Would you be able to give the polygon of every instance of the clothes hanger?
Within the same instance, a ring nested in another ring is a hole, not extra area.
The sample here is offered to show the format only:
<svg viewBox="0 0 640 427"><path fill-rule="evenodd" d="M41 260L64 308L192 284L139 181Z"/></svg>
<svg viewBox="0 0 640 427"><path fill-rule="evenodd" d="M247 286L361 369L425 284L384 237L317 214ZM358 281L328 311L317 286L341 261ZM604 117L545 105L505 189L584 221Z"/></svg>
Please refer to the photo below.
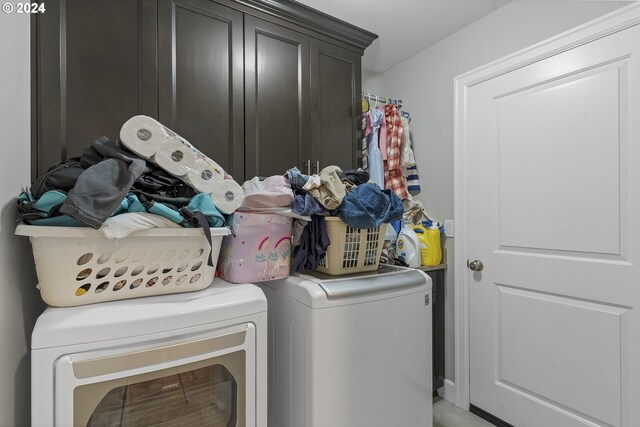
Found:
<svg viewBox="0 0 640 427"><path fill-rule="evenodd" d="M370 93L369 95L369 99L368 99L364 96L367 94L363 94L361 103L362 113L365 114L370 110Z"/></svg>

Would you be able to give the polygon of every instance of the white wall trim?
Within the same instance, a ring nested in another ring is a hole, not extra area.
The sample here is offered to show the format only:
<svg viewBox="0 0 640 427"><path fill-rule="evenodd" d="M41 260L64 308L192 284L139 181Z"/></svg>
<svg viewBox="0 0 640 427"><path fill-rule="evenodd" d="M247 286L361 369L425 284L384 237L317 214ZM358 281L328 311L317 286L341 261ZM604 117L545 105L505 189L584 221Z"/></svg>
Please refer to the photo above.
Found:
<svg viewBox="0 0 640 427"><path fill-rule="evenodd" d="M442 398L451 402L454 403L455 399L455 384L452 380L445 379L444 382L444 386L438 389L438 393Z"/></svg>
<svg viewBox="0 0 640 427"><path fill-rule="evenodd" d="M467 177L466 148L466 86L459 77L455 79L454 98L454 216L456 223L456 244L454 248L454 340L455 344L454 363L454 374L459 387L455 388L453 403L464 409L469 409L469 334L468 277L466 267L466 263L468 251L467 239L468 233L467 229L466 186Z"/></svg>
<svg viewBox="0 0 640 427"><path fill-rule="evenodd" d="M454 216L456 223L456 241L454 253L454 310L455 325L454 330L455 352L454 359L455 383L445 379L445 398L463 409L469 409L470 399L469 298L469 276L465 261L469 258L468 247L467 186L467 156L466 113L467 91L470 87L504 74L620 31L627 28L640 24L640 3L633 3L561 34L454 78L454 119ZM448 392L446 380L450 383ZM446 397L447 393L454 398Z"/></svg>

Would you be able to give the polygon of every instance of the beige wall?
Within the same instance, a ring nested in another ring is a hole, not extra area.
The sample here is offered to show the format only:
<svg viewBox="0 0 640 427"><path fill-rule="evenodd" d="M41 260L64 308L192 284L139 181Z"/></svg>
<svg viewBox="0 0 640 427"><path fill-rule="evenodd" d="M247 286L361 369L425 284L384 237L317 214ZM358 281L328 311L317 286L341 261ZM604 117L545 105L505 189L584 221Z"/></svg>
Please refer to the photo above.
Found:
<svg viewBox="0 0 640 427"><path fill-rule="evenodd" d="M423 193L418 197L435 217L442 220L453 218L453 128L454 100L453 96L454 78L458 75L584 23L629 3L614 1L560 1L516 0L384 72L381 79L379 74L367 71L363 72L363 88L374 87L386 96L403 99L405 109L412 114L411 130ZM445 333L446 347L446 377L454 381L453 300L453 281L452 262L455 238L448 238L445 245L449 255L449 269L446 275L445 299L446 311Z"/></svg>
<svg viewBox="0 0 640 427"><path fill-rule="evenodd" d="M21 190L29 185L30 179L30 61L29 16L0 13L0 108L0 142L3 154L0 159L0 336L2 340L0 347L0 427L30 426L30 369L29 356L30 336L35 320L44 307L35 288L36 280L30 245L27 238L14 236L16 214L15 199Z"/></svg>

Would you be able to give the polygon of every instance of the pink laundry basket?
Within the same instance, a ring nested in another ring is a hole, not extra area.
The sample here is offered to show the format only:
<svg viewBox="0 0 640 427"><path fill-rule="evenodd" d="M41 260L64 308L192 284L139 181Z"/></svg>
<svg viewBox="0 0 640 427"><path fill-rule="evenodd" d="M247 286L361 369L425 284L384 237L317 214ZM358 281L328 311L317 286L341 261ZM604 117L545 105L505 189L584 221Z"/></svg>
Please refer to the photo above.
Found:
<svg viewBox="0 0 640 427"><path fill-rule="evenodd" d="M236 212L233 217L233 229L236 237L227 236L223 239L218 266L219 271L225 280L235 283L244 283L259 282L285 278L289 276L290 270L290 261L292 254L291 238L292 222L291 218L275 214L267 214Z"/></svg>

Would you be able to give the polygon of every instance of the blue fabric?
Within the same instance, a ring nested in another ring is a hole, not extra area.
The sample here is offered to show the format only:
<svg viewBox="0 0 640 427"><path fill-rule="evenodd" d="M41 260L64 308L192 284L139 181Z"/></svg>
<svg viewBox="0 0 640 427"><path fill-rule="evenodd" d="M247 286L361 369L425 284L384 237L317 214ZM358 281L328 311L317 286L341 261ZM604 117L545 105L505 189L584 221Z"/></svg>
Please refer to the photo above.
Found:
<svg viewBox="0 0 640 427"><path fill-rule="evenodd" d="M424 220L426 221L422 221L422 224L425 228L430 229L433 224L434 223L430 220ZM443 225L441 225L440 227L439 225L440 234L443 235L444 235L445 230Z"/></svg>
<svg viewBox="0 0 640 427"><path fill-rule="evenodd" d="M174 222L181 225L185 220L184 216L177 211L166 206L160 203L154 202L152 201L150 206L147 209L148 212L156 215L161 216Z"/></svg>
<svg viewBox="0 0 640 427"><path fill-rule="evenodd" d="M377 227L384 223L390 222L401 219L403 214L403 207L402 202L392 190L388 189L382 190L375 185L370 183L366 183L356 187L352 191L348 193L340 206L335 212L340 219L349 226L362 229L367 228Z"/></svg>
<svg viewBox="0 0 640 427"><path fill-rule="evenodd" d="M140 212L146 212L146 210L143 204L141 203L136 195L132 193L128 193L126 197L128 204L127 212L129 213Z"/></svg>
<svg viewBox="0 0 640 427"><path fill-rule="evenodd" d="M50 212L53 207L60 205L66 200L66 193L56 190L52 190L45 193L38 199L33 203L33 207L40 211L46 212Z"/></svg>
<svg viewBox="0 0 640 427"><path fill-rule="evenodd" d="M397 221L392 221L390 224L394 229L397 235L398 234L399 234L402 228L402 220L395 220Z"/></svg>
<svg viewBox="0 0 640 427"><path fill-rule="evenodd" d="M298 189L302 189L307 182L309 178L308 176L303 174L296 166L286 171L285 176L287 178L292 189L296 190Z"/></svg>
<svg viewBox="0 0 640 427"><path fill-rule="evenodd" d="M299 194L295 196L292 208L292 211L297 214L303 216L310 216L318 214L323 214L327 212L326 209L317 202L316 199L309 194Z"/></svg>
<svg viewBox="0 0 640 427"><path fill-rule="evenodd" d="M209 193L200 193L191 198L187 207L191 212L199 212L203 213L211 227L221 227L225 225L225 218L217 209Z"/></svg>
<svg viewBox="0 0 640 427"><path fill-rule="evenodd" d="M80 227L85 227L85 224L67 215L53 213L63 204L67 197L66 193L58 190L50 190L43 193L36 201L30 193L26 192L21 193L18 198L18 204L21 215L21 219L27 224L43 226Z"/></svg>
<svg viewBox="0 0 640 427"><path fill-rule="evenodd" d="M293 258L293 269L299 273L305 269L315 270L324 256L326 255L326 250L330 243L324 216L315 215L310 218L312 219L303 230L300 239L300 245L295 247Z"/></svg>
<svg viewBox="0 0 640 427"><path fill-rule="evenodd" d="M49 226L83 227L87 225L66 214L54 214L53 210L58 208L63 204L67 197L66 193L56 190L51 190L44 193L37 201L28 193L24 192L18 198L18 202L21 218L25 223L34 225ZM181 213L161 203L151 201L149 205L145 208L136 195L129 192L111 216L127 213L138 212L147 212L155 214L187 227L192 226ZM223 216L217 209L208 193L201 193L191 198L187 207L192 212L202 212L205 216L211 227L221 227L225 225L225 220Z"/></svg>
<svg viewBox="0 0 640 427"><path fill-rule="evenodd" d="M368 146L368 166L369 178L378 185L381 189L384 188L384 164L381 152L379 148L379 130L383 119L384 121L384 113L377 109L372 109L369 113L371 118L372 132L367 136Z"/></svg>
<svg viewBox="0 0 640 427"><path fill-rule="evenodd" d="M411 195L415 195L420 194L421 190L417 168L416 166L411 166L406 169L405 179L407 184L407 190Z"/></svg>

